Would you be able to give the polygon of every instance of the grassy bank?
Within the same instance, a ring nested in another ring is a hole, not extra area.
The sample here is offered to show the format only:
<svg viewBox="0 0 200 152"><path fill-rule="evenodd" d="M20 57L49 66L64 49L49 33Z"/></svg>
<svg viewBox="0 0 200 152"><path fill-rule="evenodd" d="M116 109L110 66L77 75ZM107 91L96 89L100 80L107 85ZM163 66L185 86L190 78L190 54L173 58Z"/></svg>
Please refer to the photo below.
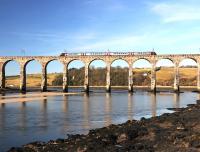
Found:
<svg viewBox="0 0 200 152"><path fill-rule="evenodd" d="M180 68L180 85L185 86L196 86L197 80L197 68ZM174 69L172 68L160 68L156 73L157 85L166 86L171 86L173 85L174 77ZM151 70L149 69L134 69L133 72L133 79L134 85L138 86L141 85L141 86L150 85L150 75ZM111 72L111 82L114 87L116 85L121 86L127 86L128 81L127 76L128 78L128 73L127 69L114 69L112 74ZM95 86L105 86L105 81L106 83L105 77L105 69L102 69L98 70L94 70L90 72L90 78L89 76L90 85ZM83 85L84 79L84 70L82 69L78 71L75 70L70 72L69 73L70 77L69 78L69 84L73 86L74 85L80 86ZM62 85L62 74L60 73L49 73L47 77L48 86ZM28 74L27 77L27 87L36 87L41 85L41 74ZM6 77L6 86L9 87L19 87L19 76L10 76ZM53 83L56 81L54 80L59 80L58 83ZM148 76L144 76L144 73L148 74L146 75Z"/></svg>

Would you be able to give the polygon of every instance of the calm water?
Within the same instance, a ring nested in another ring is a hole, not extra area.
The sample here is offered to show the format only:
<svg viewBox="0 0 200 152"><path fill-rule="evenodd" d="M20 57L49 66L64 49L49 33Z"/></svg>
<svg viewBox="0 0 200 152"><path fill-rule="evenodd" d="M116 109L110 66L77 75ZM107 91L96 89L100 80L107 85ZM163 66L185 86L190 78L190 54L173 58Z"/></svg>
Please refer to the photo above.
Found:
<svg viewBox="0 0 200 152"><path fill-rule="evenodd" d="M47 141L51 139L62 138L66 137L66 134L87 133L89 129L106 126L112 123L116 124L125 122L129 119L139 119L142 117L150 117L171 111L166 110L166 108L173 107L184 107L189 103L195 103L198 98L199 100L199 94L190 92L186 92L179 95L172 93L159 93L155 95L147 92L138 92L131 94L122 91L120 91L109 94L105 93L91 93L89 96L85 95L63 96L50 96L46 99L36 101L20 103L16 103L0 104L0 151L4 151L13 146L17 146L38 140L43 141Z"/></svg>

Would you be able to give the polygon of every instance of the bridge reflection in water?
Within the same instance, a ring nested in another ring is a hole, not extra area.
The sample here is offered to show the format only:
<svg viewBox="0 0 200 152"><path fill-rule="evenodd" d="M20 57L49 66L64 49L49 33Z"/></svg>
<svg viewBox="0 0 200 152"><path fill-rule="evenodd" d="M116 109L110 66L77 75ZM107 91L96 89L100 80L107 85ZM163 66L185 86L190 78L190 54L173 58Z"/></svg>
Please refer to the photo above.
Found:
<svg viewBox="0 0 200 152"><path fill-rule="evenodd" d="M82 96L80 95L78 101L82 100L82 102L75 102L78 106L79 110L83 113L78 115L83 118L81 119L82 125L80 124L78 125L83 127L84 130L89 130L92 126L96 126L96 120L95 116L101 116L102 120L97 120L104 122L103 126L107 126L116 122L112 120L114 115L117 115L116 106L120 109L121 103L124 107L122 108L128 107L122 112L126 115L124 112L127 111L127 120L131 120L134 119L134 112L138 113L135 106L137 106L138 102L142 102L143 99L139 99L142 101L138 101L137 96L135 99L135 94L131 93L126 93L127 97L123 97L125 101L118 101L119 105L115 105L116 96L115 92L114 94L106 93L107 94L102 93L105 94L100 98L104 101L98 102L94 101L96 97L92 95L85 94ZM30 111L34 111L33 108L35 109L34 102L26 102L14 103L15 107L17 105L19 106L18 115L16 115L16 122L19 128L23 130L27 128L27 123L32 123L34 122L44 129L48 129L49 121L51 121L49 117L51 110L55 110L51 105L53 101L62 103L56 103L56 108L60 107L62 117L61 121L63 125L63 130L66 130L69 126L70 121L68 117L72 117L73 113L77 114L76 111L71 112L72 107L75 111L76 106L72 104L73 100L69 102L74 96L69 96L63 95L62 98L58 100L56 96L42 99L39 106L39 111L35 114L40 116L31 120L30 117L35 117L29 115ZM146 93L147 95L145 100L148 100L151 112L151 116L155 117L157 115L156 110L157 112L157 95L160 101L163 97L161 96L166 96L166 93L160 93L159 95L152 93ZM6 106L11 104L0 104L0 130L4 130L6 125L8 125L6 120L8 114L6 111ZM172 104L172 108L180 108L180 95L176 93L173 94L168 92L167 96L171 96ZM98 110L98 107L105 110ZM91 110L95 108L97 111ZM198 94L197 99L200 98ZM14 113L16 112L18 111L14 111ZM114 96L114 98L111 97ZM71 107L70 106L75 106Z"/></svg>
<svg viewBox="0 0 200 152"><path fill-rule="evenodd" d="M168 59L173 63L174 67L174 83L172 87L175 92L179 91L179 79L180 75L179 68L181 61L187 59L191 59L197 63L198 70L197 75L197 83L196 87L199 92L200 88L200 54L190 54L158 55L154 52L139 52L137 53L133 52L103 53L91 53L85 53L69 54L62 56L14 56L0 57L0 88L5 88L5 67L7 63L11 61L15 61L19 63L20 67L20 91L26 91L26 67L29 62L35 60L39 62L42 66L42 71L41 78L42 76L41 88L42 92L47 90L47 66L51 61L56 60L60 61L63 65L63 91L66 92L68 91L68 66L72 61L77 60L82 61L85 65L84 84L82 87L84 88L85 92L89 92L89 67L92 62L96 60L103 60L106 64L106 85L105 87L107 92L111 92L111 80L110 76L111 70L111 66L114 61L121 59L127 62L129 70L129 74L127 78L128 80L128 85L127 87L130 92L132 92L134 87L133 84L133 64L138 60L143 59L149 62L151 66L150 75L151 83L149 87L151 91L156 92L156 65L160 60L164 59Z"/></svg>
<svg viewBox="0 0 200 152"><path fill-rule="evenodd" d="M106 93L94 93L90 94L66 96L67 95L51 96L41 99L36 99L36 101L30 102L23 102L0 104L0 146L5 146L9 144L9 147L17 145L16 146L37 140L47 141L47 140L59 138L64 138L66 134L87 133L89 129L92 129L110 125L111 124L116 124L126 122L127 120L138 119L142 117L147 117L156 116L166 112L171 112L166 110L166 108L178 108L186 105L189 103L195 103L195 99L200 99L200 95L196 93L188 92L178 94L176 93L168 93L164 92L155 94L153 93L143 92L127 93L118 91L120 92ZM23 96L24 101L27 98ZM12 138L14 134L16 138Z"/></svg>

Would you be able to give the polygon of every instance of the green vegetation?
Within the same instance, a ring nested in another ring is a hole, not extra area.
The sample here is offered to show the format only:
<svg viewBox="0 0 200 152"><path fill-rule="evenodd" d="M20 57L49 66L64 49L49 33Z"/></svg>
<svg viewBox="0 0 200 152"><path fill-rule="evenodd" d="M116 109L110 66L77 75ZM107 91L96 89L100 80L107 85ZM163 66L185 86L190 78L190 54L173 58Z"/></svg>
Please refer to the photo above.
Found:
<svg viewBox="0 0 200 152"><path fill-rule="evenodd" d="M112 66L111 71L111 85L114 86L127 86L128 84L128 68L115 67L114 69ZM106 69L104 68L93 68L93 67L89 69L89 84L92 86L105 86L106 84ZM70 86L74 86L83 85L84 83L84 68L77 69L73 68L68 71L68 83ZM141 81L143 85L147 85L150 81L150 79L149 75L145 77L143 75L144 71L138 73L134 73L133 71L133 80L137 86ZM63 80L63 76L62 74L58 74L52 82L52 85L58 86L56 85L62 85Z"/></svg>

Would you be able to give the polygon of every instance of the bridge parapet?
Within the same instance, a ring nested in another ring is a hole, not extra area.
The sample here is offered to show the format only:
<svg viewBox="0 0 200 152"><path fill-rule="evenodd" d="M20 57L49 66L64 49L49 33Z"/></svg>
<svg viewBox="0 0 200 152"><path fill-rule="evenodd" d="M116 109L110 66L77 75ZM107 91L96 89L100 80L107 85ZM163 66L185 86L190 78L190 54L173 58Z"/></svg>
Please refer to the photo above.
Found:
<svg viewBox="0 0 200 152"><path fill-rule="evenodd" d="M66 56L4 56L0 57L0 62L6 63L13 60L16 61L20 64L26 64L31 61L34 60L38 61L41 64L46 63L46 65L50 62L54 60L57 60L64 64L68 64L73 61L76 60L84 61L83 62L84 64L89 63L90 63L95 60L101 60L105 62L106 64L108 63L112 63L116 60L120 59L125 60L128 64L136 62L137 60L144 59L148 61L152 64L154 64L158 61L162 59L168 59L172 61L174 63L180 63L182 60L187 59L191 59L198 63L200 62L200 54L173 54L167 55L169 54L164 55L138 54L130 55L130 51L127 55L124 51L123 54L116 53L115 55L110 54L108 55L103 55L103 52L98 52L95 54L96 53L91 53L91 55L74 55L74 54Z"/></svg>

